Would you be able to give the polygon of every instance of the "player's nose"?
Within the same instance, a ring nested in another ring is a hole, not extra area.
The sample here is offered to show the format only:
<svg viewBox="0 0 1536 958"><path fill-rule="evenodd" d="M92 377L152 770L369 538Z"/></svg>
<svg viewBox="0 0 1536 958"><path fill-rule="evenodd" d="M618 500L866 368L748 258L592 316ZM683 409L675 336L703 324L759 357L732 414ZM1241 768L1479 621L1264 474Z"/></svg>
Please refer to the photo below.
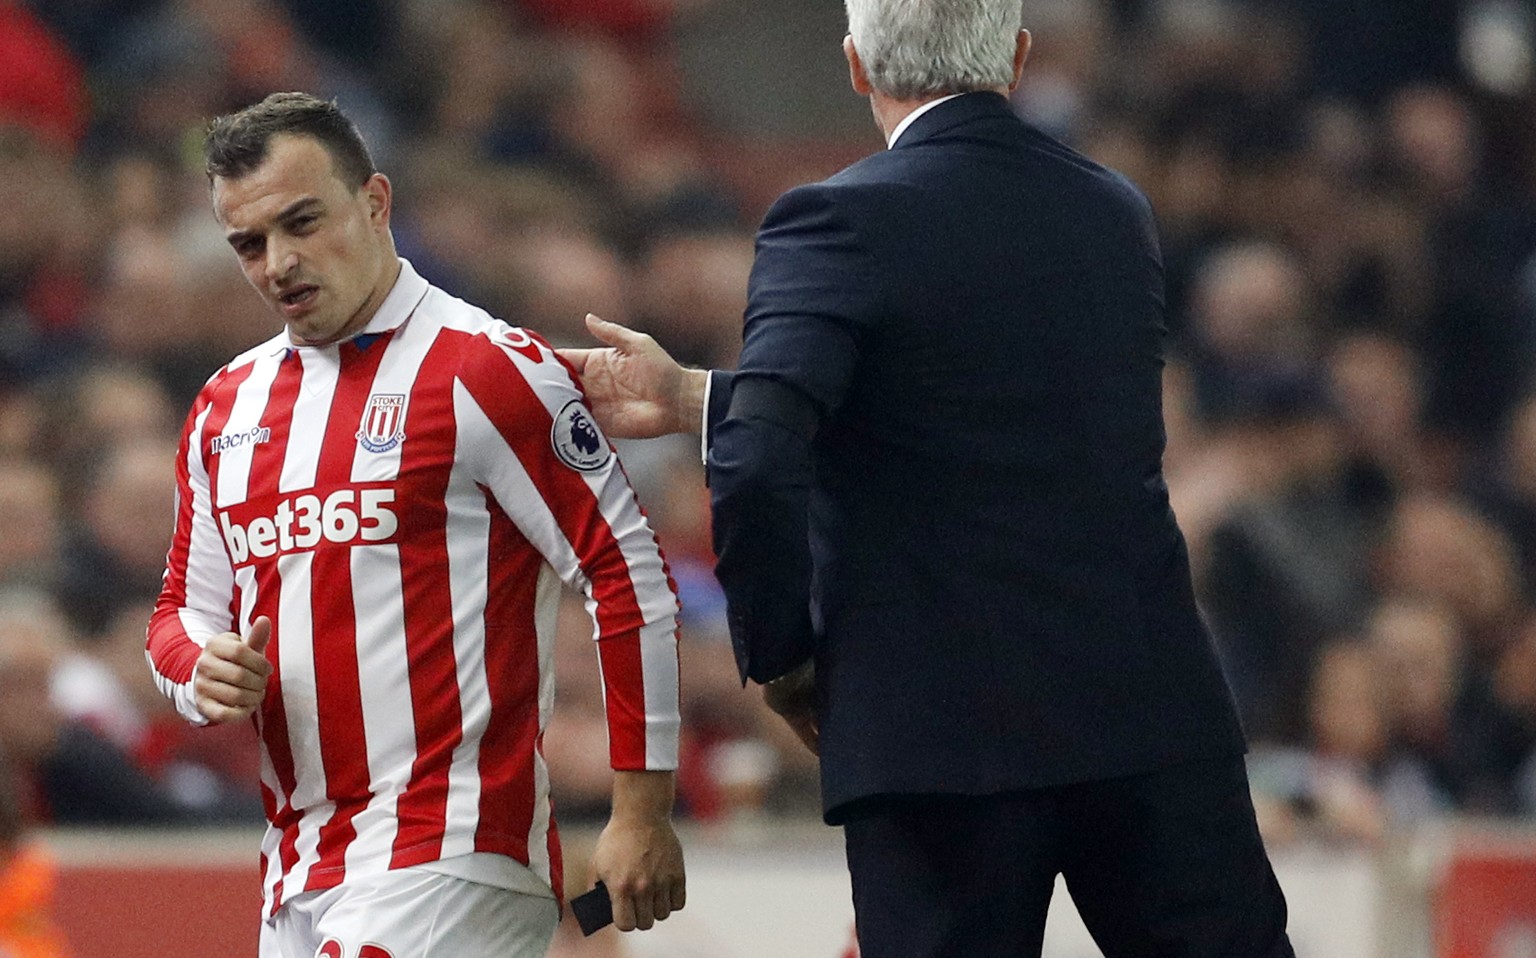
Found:
<svg viewBox="0 0 1536 958"><path fill-rule="evenodd" d="M296 268L298 264L298 255L296 251L290 248L284 248L276 244L269 244L266 265L266 274L269 281L276 282L291 274Z"/></svg>

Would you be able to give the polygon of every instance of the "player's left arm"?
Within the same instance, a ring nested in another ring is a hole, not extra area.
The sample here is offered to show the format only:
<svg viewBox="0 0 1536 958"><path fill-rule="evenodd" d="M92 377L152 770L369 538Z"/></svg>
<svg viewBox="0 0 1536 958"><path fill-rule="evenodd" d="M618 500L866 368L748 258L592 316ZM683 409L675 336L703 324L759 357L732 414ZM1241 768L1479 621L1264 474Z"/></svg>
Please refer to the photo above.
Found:
<svg viewBox="0 0 1536 958"><path fill-rule="evenodd" d="M680 726L677 642L677 599L661 551L612 448L586 406L575 377L544 343L515 328L500 326L488 336L477 337L461 367L455 390L455 409L462 433L461 449L475 458L473 468L503 509L567 584L583 593L594 622L609 730L610 762L615 771L613 815L593 857L597 878L604 881L614 901L615 924L622 929L645 928L684 904L684 875L681 851L670 821Z"/></svg>

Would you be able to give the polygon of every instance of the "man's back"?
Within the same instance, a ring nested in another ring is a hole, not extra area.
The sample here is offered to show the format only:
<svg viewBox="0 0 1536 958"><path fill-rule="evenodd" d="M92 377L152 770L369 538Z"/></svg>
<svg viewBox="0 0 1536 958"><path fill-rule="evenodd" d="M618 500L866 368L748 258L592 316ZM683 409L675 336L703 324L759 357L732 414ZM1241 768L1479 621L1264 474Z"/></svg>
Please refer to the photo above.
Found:
<svg viewBox="0 0 1536 958"><path fill-rule="evenodd" d="M1191 593L1187 559L1161 476L1162 271L1149 208L1130 184L1017 121L1001 97L980 93L941 104L915 122L892 149L781 199L764 223L750 297L742 375L787 379L809 393L828 413L816 438L811 506L825 802L832 817L841 803L880 793L985 793L1131 774L1194 756L1238 753L1242 739ZM775 369L776 356L801 355L772 345L824 316L850 342L848 369Z"/></svg>

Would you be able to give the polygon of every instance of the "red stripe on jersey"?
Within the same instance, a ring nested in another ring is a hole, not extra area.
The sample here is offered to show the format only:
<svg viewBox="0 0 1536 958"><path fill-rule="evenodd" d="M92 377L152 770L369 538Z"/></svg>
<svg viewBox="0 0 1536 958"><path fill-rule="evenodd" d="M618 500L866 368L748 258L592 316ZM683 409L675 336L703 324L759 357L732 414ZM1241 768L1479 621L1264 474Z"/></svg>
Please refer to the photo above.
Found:
<svg viewBox="0 0 1536 958"><path fill-rule="evenodd" d="M152 615L148 634L147 647L156 672L179 685L191 681L201 648L187 636L181 626L178 614L174 608L159 608Z"/></svg>
<svg viewBox="0 0 1536 958"><path fill-rule="evenodd" d="M462 381L484 411L513 409L514 413L489 416L543 497L577 555L584 572L593 585L610 739L610 758L614 769L641 770L646 769L646 732L643 672L639 633L644 621L625 557L583 475L548 453L553 420L511 358L496 348L500 363L465 363Z"/></svg>
<svg viewBox="0 0 1536 958"><path fill-rule="evenodd" d="M448 557L446 497L454 450L453 378L465 334L444 330L439 333L420 365L408 399L410 440L401 447L400 477L428 477L411 494L412 524L419 523L422 533L408 537L399 545L405 634L416 746L410 781L397 802L398 828L393 848L392 868L438 859L446 826L449 774L454 751L463 740L462 717L454 645L452 597L447 583Z"/></svg>
<svg viewBox="0 0 1536 958"><path fill-rule="evenodd" d="M370 787L356 643L356 612L352 597L351 548L320 548L312 554L311 624L321 764L326 776L326 797L337 804L333 815L319 830L316 864L310 870L306 890L331 887L342 880L345 850L357 834L351 820L364 806ZM358 444L356 435L378 366L393 336L385 334L366 351L352 342L339 346L341 369L320 452L316 475L317 489L349 484Z"/></svg>
<svg viewBox="0 0 1536 958"><path fill-rule="evenodd" d="M534 813L534 744L538 734L539 671L537 637L534 627L538 579L543 560L486 490L486 501L490 512L488 600L485 611L486 651L486 679L491 701L491 717L481 741L479 760L481 790L475 850L505 853L525 864L529 862L528 840Z"/></svg>

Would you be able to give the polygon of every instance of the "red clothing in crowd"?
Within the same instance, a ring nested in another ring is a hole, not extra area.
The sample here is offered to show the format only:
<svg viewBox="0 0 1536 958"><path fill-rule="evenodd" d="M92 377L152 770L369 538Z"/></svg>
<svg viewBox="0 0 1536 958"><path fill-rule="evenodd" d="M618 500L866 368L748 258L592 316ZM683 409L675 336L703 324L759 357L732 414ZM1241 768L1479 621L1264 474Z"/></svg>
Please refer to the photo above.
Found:
<svg viewBox="0 0 1536 958"><path fill-rule="evenodd" d="M0 0L0 125L14 124L26 128L52 144L73 151L86 130L88 105L83 70L71 53L23 4L9 0Z"/></svg>

